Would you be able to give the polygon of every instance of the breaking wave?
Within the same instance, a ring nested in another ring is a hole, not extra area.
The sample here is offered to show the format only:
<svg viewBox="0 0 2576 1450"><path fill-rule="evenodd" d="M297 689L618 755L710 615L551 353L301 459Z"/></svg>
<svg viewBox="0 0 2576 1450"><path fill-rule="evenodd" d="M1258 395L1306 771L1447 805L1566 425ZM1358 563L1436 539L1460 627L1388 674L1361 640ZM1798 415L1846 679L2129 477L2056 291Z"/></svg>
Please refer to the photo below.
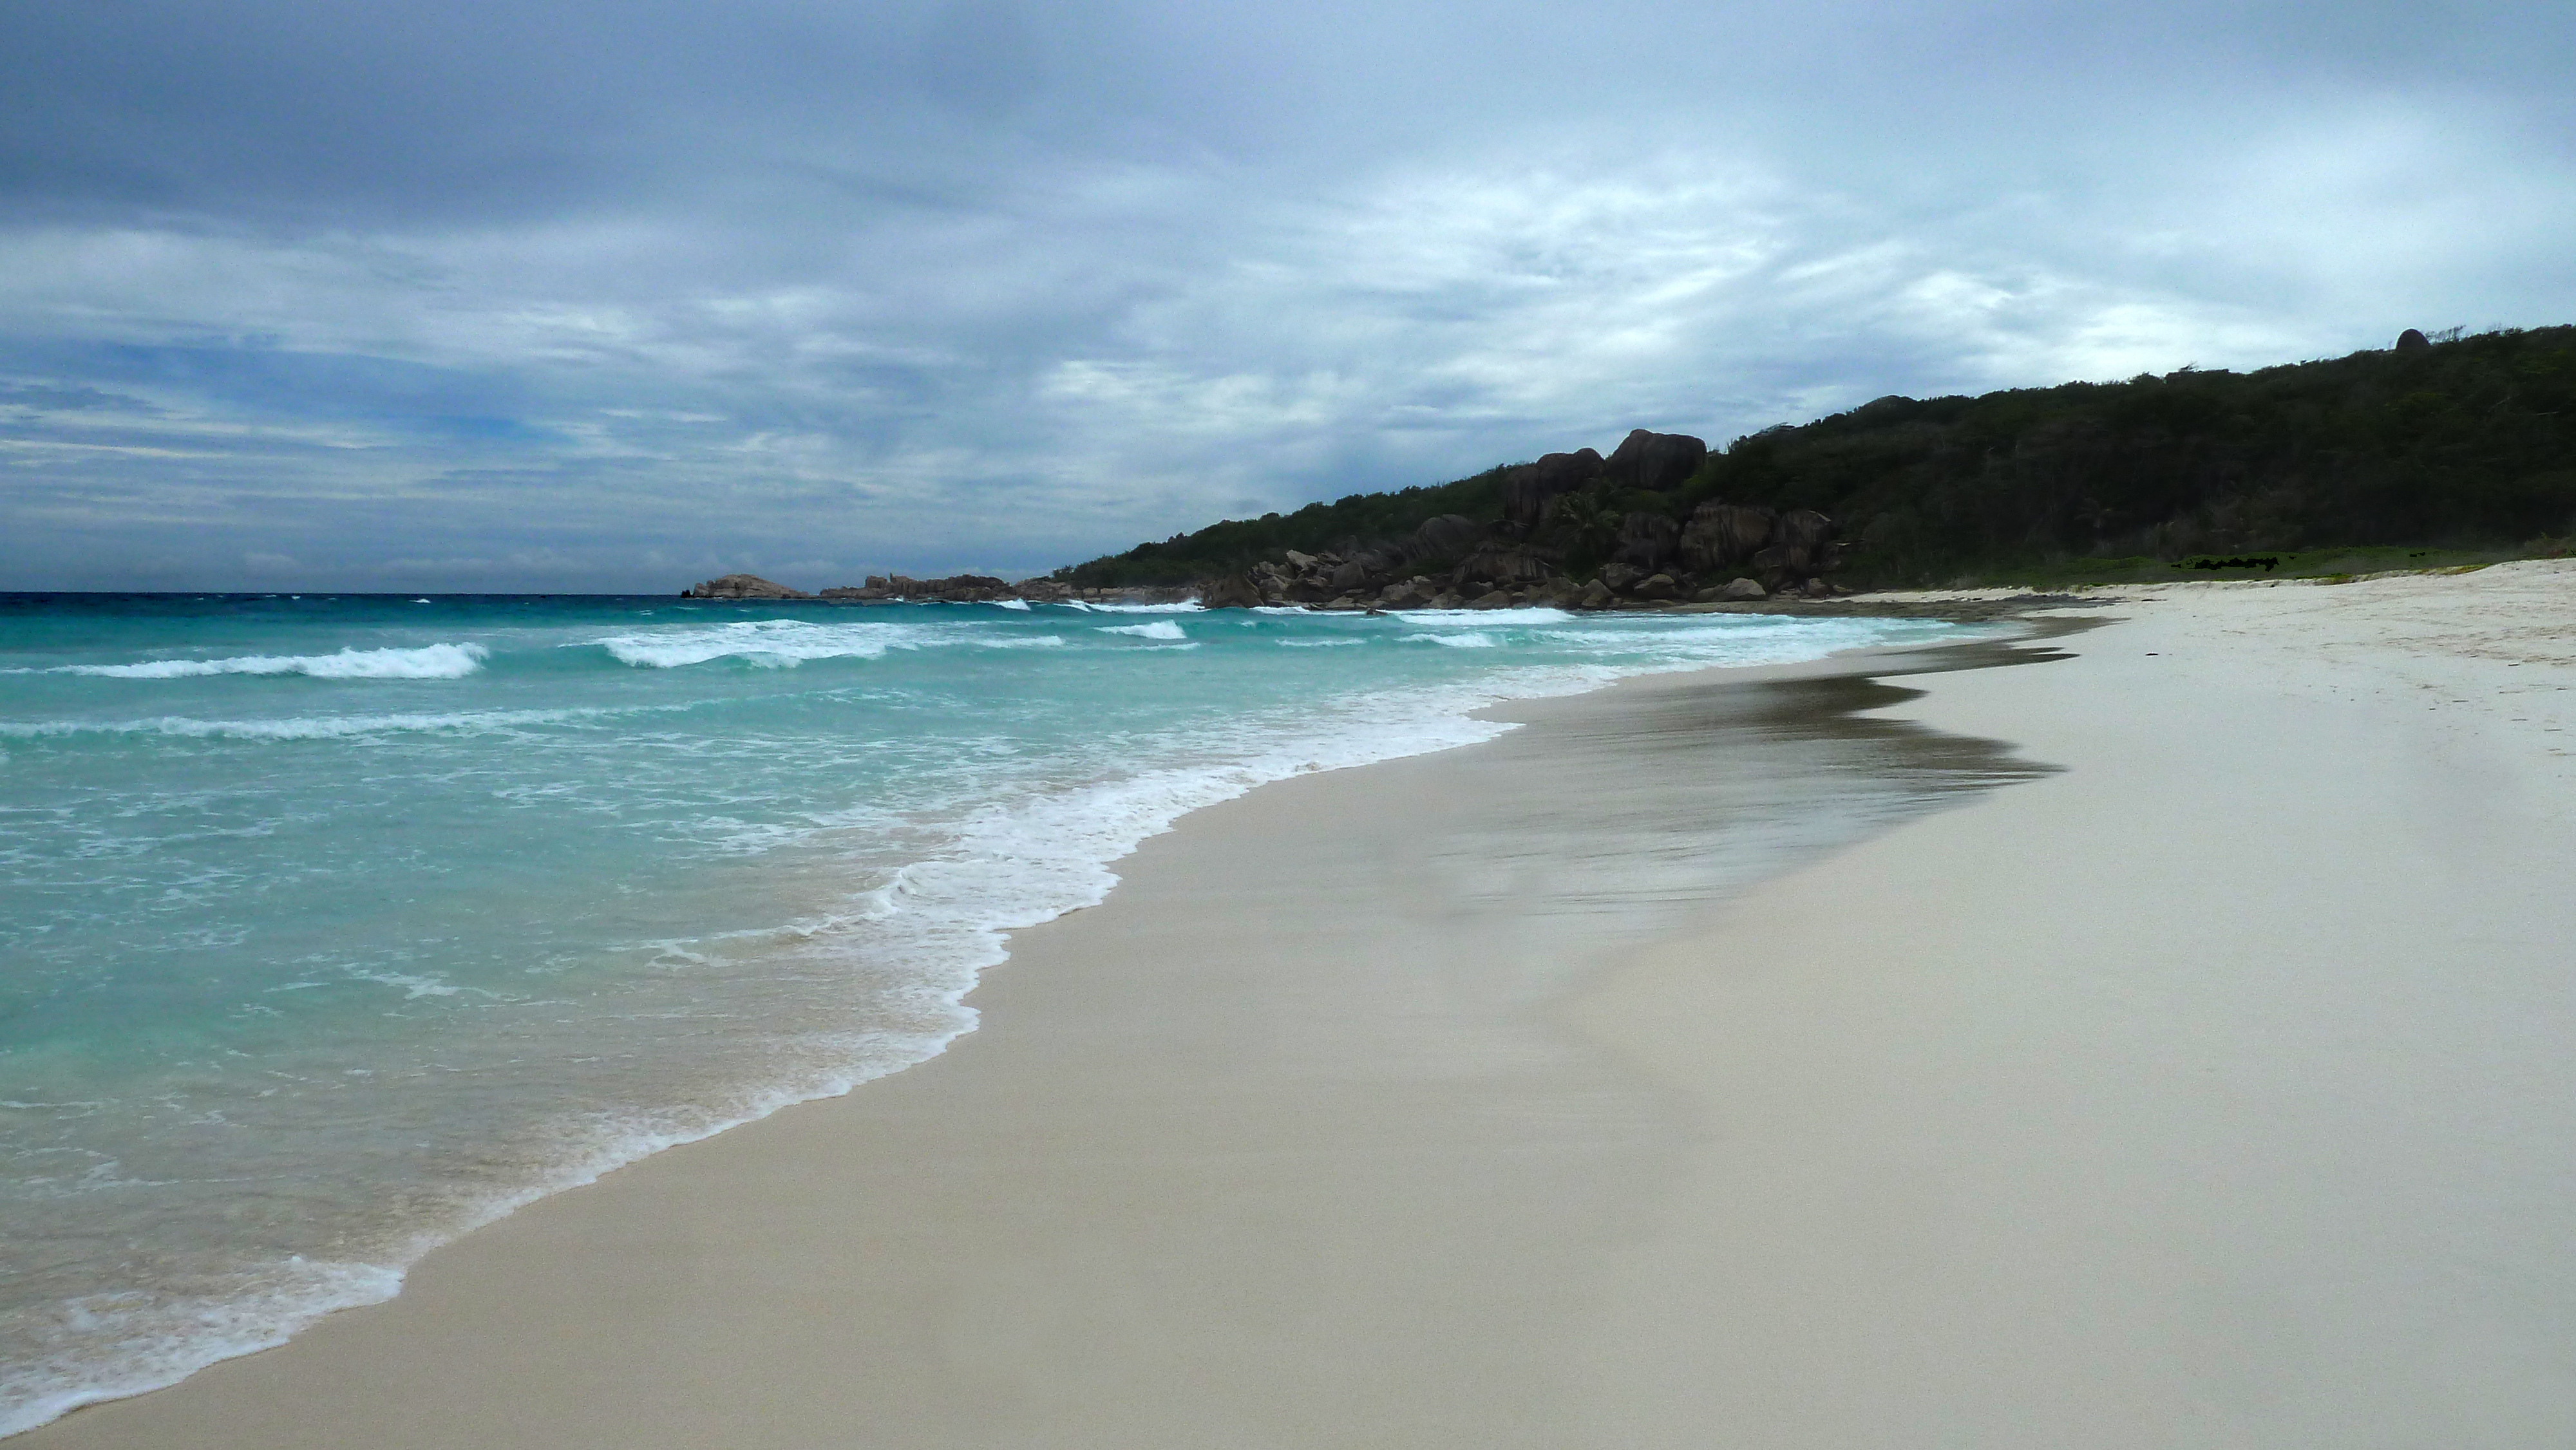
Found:
<svg viewBox="0 0 2576 1450"><path fill-rule="evenodd" d="M811 661L839 659L877 660L892 652L955 646L990 649L1054 648L1066 643L1060 636L999 634L952 626L863 622L820 624L795 620L764 620L731 623L710 628L623 634L569 644L566 648L597 646L625 665L666 670L730 659L758 668L794 668Z"/></svg>
<svg viewBox="0 0 2576 1450"><path fill-rule="evenodd" d="M322 679L347 680L367 679L422 680L462 678L480 669L489 652L481 645L438 643L414 648L361 650L347 647L328 655L253 655L207 660L161 660L112 665L73 665L56 667L50 672L123 679L167 679L221 675L277 675L296 674Z"/></svg>

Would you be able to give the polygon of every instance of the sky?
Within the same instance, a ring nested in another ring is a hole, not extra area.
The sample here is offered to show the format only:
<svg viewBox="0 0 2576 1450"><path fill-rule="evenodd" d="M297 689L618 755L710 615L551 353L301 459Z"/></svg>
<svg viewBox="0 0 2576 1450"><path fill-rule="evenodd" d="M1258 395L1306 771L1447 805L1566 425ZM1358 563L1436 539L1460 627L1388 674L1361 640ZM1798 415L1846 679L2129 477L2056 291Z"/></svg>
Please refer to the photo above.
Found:
<svg viewBox="0 0 2576 1450"><path fill-rule="evenodd" d="M1869 401L2340 355L2422 329L2576 322L2576 5L2500 3L1790 3L1093 0L834 3L512 0L0 0L0 588L662 592L739 569L813 589L883 572L1031 574L1222 519L1453 477L1650 427L1724 440Z"/></svg>

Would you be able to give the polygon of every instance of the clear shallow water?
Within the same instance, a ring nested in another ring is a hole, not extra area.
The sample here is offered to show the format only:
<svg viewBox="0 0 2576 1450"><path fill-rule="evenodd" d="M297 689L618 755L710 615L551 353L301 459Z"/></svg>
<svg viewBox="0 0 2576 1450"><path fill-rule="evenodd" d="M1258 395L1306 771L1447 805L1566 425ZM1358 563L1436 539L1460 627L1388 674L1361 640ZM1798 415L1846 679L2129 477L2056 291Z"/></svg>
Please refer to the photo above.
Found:
<svg viewBox="0 0 2576 1450"><path fill-rule="evenodd" d="M921 1061L973 1023L958 999L1003 952L1002 933L1101 899L1118 856L1186 811L1284 776L1472 742L1500 731L1465 714L1497 698L1562 693L1641 671L1812 658L1846 647L1954 636L1940 623L1729 616L1570 616L1547 610L1382 616L978 606L738 606L652 598L0 597L0 1434L268 1343L330 1308L386 1297L419 1252L511 1207L655 1149Z"/></svg>

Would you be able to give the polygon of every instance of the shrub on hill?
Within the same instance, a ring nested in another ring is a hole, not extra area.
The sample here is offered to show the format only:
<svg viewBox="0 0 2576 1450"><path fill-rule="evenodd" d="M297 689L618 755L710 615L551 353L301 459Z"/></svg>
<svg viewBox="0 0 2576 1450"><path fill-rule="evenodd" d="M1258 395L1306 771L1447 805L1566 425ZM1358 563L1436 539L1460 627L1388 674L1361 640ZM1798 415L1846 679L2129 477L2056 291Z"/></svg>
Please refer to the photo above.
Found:
<svg viewBox="0 0 2576 1450"><path fill-rule="evenodd" d="M1251 520L1227 521L1081 564L1057 569L1051 577L1082 587L1121 587L1183 584L1237 572L1260 560L1279 558L1290 548L1313 554L1353 543L1406 536L1430 518L1453 513L1484 521L1500 512L1500 477L1506 470L1499 467L1446 484L1414 487L1386 493L1350 495L1329 503L1313 503L1286 515L1271 513Z"/></svg>
<svg viewBox="0 0 2576 1450"><path fill-rule="evenodd" d="M1704 502L1815 510L1835 520L1846 543L1844 577L1853 583L1920 584L2083 559L2297 551L2331 545L2497 546L2576 529L2576 327L2510 329L2243 373L2187 368L2160 376L1917 400L1891 396L1805 425L1781 425L1736 439L1677 487L1653 493L1600 481L1553 501L1529 541L1548 547L1577 578L1600 566L1643 514L1686 523ZM1359 540L1399 538L1424 519L1451 512L1502 525L1504 468L1448 484L1343 499L1257 520L1227 522L1057 572L1076 584L1180 583L1229 573L1293 547L1311 553Z"/></svg>

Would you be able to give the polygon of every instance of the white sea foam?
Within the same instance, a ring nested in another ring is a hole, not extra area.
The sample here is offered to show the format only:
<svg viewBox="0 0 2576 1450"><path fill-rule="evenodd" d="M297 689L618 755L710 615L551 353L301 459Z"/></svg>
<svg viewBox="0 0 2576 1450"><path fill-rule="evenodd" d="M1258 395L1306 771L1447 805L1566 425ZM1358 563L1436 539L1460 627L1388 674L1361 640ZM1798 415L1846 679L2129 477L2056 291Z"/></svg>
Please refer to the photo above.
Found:
<svg viewBox="0 0 2576 1450"><path fill-rule="evenodd" d="M1285 639L1274 641L1282 647L1301 648L1321 648L1363 645L1368 642L1364 639L1352 638L1331 638L1312 640L1289 640Z"/></svg>
<svg viewBox="0 0 2576 1450"><path fill-rule="evenodd" d="M208 719L174 716L118 721L0 722L0 737L30 739L69 737L87 734L155 734L187 738L219 738L279 741L336 739L415 731L489 732L560 723L606 712L590 709L572 708L553 710L488 711L445 714L398 714L268 719Z"/></svg>
<svg viewBox="0 0 2576 1450"><path fill-rule="evenodd" d="M96 1294L20 1312L26 1333L40 1342L51 1340L58 1348L0 1369L0 1438L39 1426L84 1405L135 1395L166 1386L214 1362L275 1347L329 1312L391 1299L401 1286L402 1271L381 1265L306 1261L300 1258L241 1272L230 1292L170 1297L141 1291ZM77 1346L113 1335L122 1350L112 1369L103 1367Z"/></svg>
<svg viewBox="0 0 2576 1450"><path fill-rule="evenodd" d="M1129 636L1147 639L1173 641L1186 639L1185 633L1178 624L1168 621L1157 621L1144 624L1097 627L1100 633Z"/></svg>
<svg viewBox="0 0 2576 1450"><path fill-rule="evenodd" d="M608 636L591 642L627 665L654 668L676 668L732 658L760 667L793 668L809 660L844 658L881 659L890 649L911 647L928 633L922 626L865 622L818 624L795 620L734 621L713 627Z"/></svg>
<svg viewBox="0 0 2576 1450"><path fill-rule="evenodd" d="M989 601L996 607L1008 610L1027 612L1031 609L1029 602L1021 599L1002 599Z"/></svg>
<svg viewBox="0 0 2576 1450"><path fill-rule="evenodd" d="M1575 620L1578 616L1568 611L1546 606L1534 606L1471 610L1460 609L1444 610L1428 609L1393 611L1394 616L1408 623L1421 624L1445 624L1468 623L1491 626L1560 623Z"/></svg>
<svg viewBox="0 0 2576 1450"><path fill-rule="evenodd" d="M1426 642L1454 648L1495 648L1499 642L1494 636L1483 632L1448 634L1423 632L1404 635L1402 639L1409 642Z"/></svg>
<svg viewBox="0 0 2576 1450"><path fill-rule="evenodd" d="M982 971L1008 956L1007 933L1102 900L1117 882L1116 862L1187 813L1285 777L1473 743L1515 727L1472 719L1469 712L1503 698L1577 693L1621 676L1692 664L1750 664L1809 657L1881 637L1860 620L1845 629L1810 620L1792 633L1721 625L1645 630L1577 627L1512 633L1631 657L1476 672L1476 678L1319 699L1122 740L1089 781L1045 771L961 821L915 821L922 852L852 910L768 931L812 982L841 981L820 968L832 961L899 964L910 982L906 1022L862 1033L800 1039L801 1061L762 1086L707 1095L704 1102L586 1117L565 1125L555 1153L523 1182L433 1226L377 1264L287 1265L246 1278L241 1293L187 1302L118 1295L63 1308L86 1319L58 1357L28 1356L0 1393L0 1434L38 1424L77 1405L165 1385L208 1363L278 1343L331 1309L390 1297L419 1252L535 1198L586 1182L613 1167L813 1097L832 1096L937 1054L976 1022L963 1000ZM585 711L494 713L308 721L138 721L116 726L0 727L0 733L49 734L71 729L159 729L178 734L309 729L319 735L391 728L514 728ZM876 653L950 643L1025 647L1057 636L1002 642L1003 621L990 620L991 639L954 629L883 641ZM1562 625L1558 611L1479 611L1418 618L1421 624ZM413 1000L457 991L441 977L387 972L368 976ZM1493 647L1482 629L1405 635L1456 648ZM113 1324L123 1345L113 1366L73 1349L97 1344L100 1323ZM661 668L755 652L738 648L625 662ZM1114 627L1142 639L1189 644L1176 623ZM723 625L717 639L778 645L782 631ZM707 636L696 632L618 636L657 648ZM1358 637L1282 642L1289 645L1355 645Z"/></svg>
<svg viewBox="0 0 2576 1450"><path fill-rule="evenodd" d="M1204 606L1194 600L1157 603L1089 603L1084 607L1097 612L1157 614L1162 613L1191 613L1204 612Z"/></svg>
<svg viewBox="0 0 2576 1450"><path fill-rule="evenodd" d="M989 626L896 624L871 622L821 624L797 620L737 621L716 626L616 635L568 644L566 648L597 646L628 666L669 669L732 659L759 668L795 668L809 661L840 659L877 660L896 650L916 650L955 645L992 649L1056 648L1066 643L1061 637L986 632Z"/></svg>
<svg viewBox="0 0 2576 1450"><path fill-rule="evenodd" d="M336 680L379 679L414 680L461 678L478 670L489 653L482 645L439 643L420 647L361 650L349 647L328 655L277 656L255 655L203 660L160 660L111 665L74 665L57 667L51 672L124 679L167 679L221 675L297 675Z"/></svg>
<svg viewBox="0 0 2576 1450"><path fill-rule="evenodd" d="M416 1000L426 997L451 997L459 995L461 989L442 978L394 972L352 972L352 978L401 989L408 1000Z"/></svg>

